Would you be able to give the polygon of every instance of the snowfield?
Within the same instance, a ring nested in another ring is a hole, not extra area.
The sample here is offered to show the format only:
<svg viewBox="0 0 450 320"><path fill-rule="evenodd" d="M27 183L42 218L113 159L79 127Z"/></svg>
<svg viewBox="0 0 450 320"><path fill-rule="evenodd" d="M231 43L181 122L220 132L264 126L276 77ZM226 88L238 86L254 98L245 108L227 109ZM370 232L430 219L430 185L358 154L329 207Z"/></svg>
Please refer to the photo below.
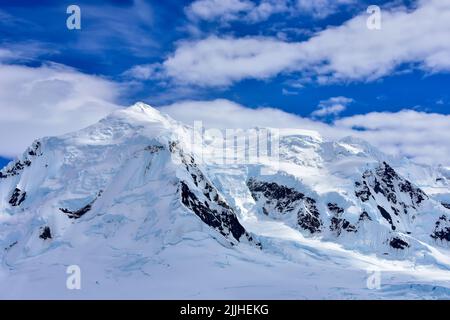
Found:
<svg viewBox="0 0 450 320"><path fill-rule="evenodd" d="M279 130L279 159L276 163L266 159L260 163L228 162L224 164L217 159L224 144L209 137L198 137L190 128L146 105L139 103L127 109L118 111L94 125L75 133L36 140L19 159L11 163L0 172L0 298L5 299L309 299L450 299L450 173L449 168L424 166L383 154L365 142L350 137L339 141L326 141L318 133L299 129ZM81 290L70 290L67 286L67 266L78 265L81 271ZM249 139L244 145L244 154L256 151L255 140Z"/></svg>

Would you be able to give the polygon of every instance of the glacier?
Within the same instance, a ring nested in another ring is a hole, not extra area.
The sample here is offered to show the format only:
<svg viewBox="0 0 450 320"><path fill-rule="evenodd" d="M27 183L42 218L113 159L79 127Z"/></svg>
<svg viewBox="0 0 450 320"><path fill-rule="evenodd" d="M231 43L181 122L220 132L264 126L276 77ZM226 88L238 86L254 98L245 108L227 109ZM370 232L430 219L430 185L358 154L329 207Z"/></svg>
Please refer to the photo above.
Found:
<svg viewBox="0 0 450 320"><path fill-rule="evenodd" d="M214 156L224 145L211 138L192 139L193 129L143 103L138 103L128 108L117 111L88 128L61 136L38 139L17 159L0 171L0 298L53 299L370 299L450 299L450 172L448 168L427 166L384 154L364 141L350 137L336 141L327 141L316 132L299 129L281 129L279 135L279 157L277 162L249 163L222 163ZM67 266L78 265L81 271L81 290L69 290L66 285ZM245 145L246 152L259 148L249 140ZM370 285L375 276L377 286Z"/></svg>

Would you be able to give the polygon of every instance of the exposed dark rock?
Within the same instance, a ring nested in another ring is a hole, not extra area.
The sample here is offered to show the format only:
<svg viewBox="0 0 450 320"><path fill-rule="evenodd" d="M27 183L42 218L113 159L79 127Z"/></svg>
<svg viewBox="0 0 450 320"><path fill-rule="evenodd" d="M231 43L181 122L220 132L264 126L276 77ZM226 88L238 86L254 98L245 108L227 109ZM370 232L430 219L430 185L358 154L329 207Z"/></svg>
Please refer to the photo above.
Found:
<svg viewBox="0 0 450 320"><path fill-rule="evenodd" d="M16 245L18 244L18 241L15 241L9 245L5 248L3 249L6 251L10 250L11 249Z"/></svg>
<svg viewBox="0 0 450 320"><path fill-rule="evenodd" d="M344 209L338 206L337 204L333 203L328 203L327 206L330 211L331 212L337 215L340 215L344 213Z"/></svg>
<svg viewBox="0 0 450 320"><path fill-rule="evenodd" d="M372 221L372 220L369 215L366 211L365 211L361 213L359 217L359 220L357 221Z"/></svg>
<svg viewBox="0 0 450 320"><path fill-rule="evenodd" d="M23 161L17 160L17 161L1 170L0 174L0 178L6 178L19 175L22 170L26 167L30 166L32 163L28 160Z"/></svg>
<svg viewBox="0 0 450 320"><path fill-rule="evenodd" d="M152 145L147 147L146 146L145 150L148 151L153 154L156 153L157 153L162 150L164 150L164 146L160 145Z"/></svg>
<svg viewBox="0 0 450 320"><path fill-rule="evenodd" d="M240 241L241 237L245 235L249 241L253 241L252 237L248 234L238 220L233 210L223 201L213 203L206 201L202 202L198 198L190 189L188 185L183 181L180 182L181 188L181 199L184 206L192 211L205 223L209 226L214 229L227 238L231 235L235 240Z"/></svg>
<svg viewBox="0 0 450 320"><path fill-rule="evenodd" d="M15 188L15 189L13 192L9 201L9 204L12 206L19 206L22 204L26 197L26 192L20 190L19 188Z"/></svg>
<svg viewBox="0 0 450 320"><path fill-rule="evenodd" d="M28 149L28 155L31 156L40 156L42 155L41 148L41 142L37 141Z"/></svg>
<svg viewBox="0 0 450 320"><path fill-rule="evenodd" d="M450 210L450 203L445 203L443 202L441 203L444 208L445 206L445 208Z"/></svg>
<svg viewBox="0 0 450 320"><path fill-rule="evenodd" d="M450 222L446 215L442 215L438 220L435 225L435 229L431 237L436 240L444 240L450 242Z"/></svg>
<svg viewBox="0 0 450 320"><path fill-rule="evenodd" d="M305 210L300 210L298 213L298 223L300 227L308 231L313 234L320 232L323 224L322 220L320 218L320 214L316 206L316 202L314 199L306 197L305 200Z"/></svg>
<svg viewBox="0 0 450 320"><path fill-rule="evenodd" d="M89 204L77 210L73 211L70 210L65 208L60 208L59 210L66 214L71 219L77 219L81 217L92 209L92 204Z"/></svg>
<svg viewBox="0 0 450 320"><path fill-rule="evenodd" d="M394 214L398 216L400 212L398 209L392 206L391 209L393 210Z"/></svg>
<svg viewBox="0 0 450 320"><path fill-rule="evenodd" d="M41 232L39 236L39 238L44 239L42 240L50 239L52 238L51 231L49 227L48 226L44 226L46 227L41 228Z"/></svg>
<svg viewBox="0 0 450 320"><path fill-rule="evenodd" d="M361 201L366 202L370 200L370 198L372 195L368 186L366 182L364 180L362 183L357 181L356 183L355 181L355 194Z"/></svg>
<svg viewBox="0 0 450 320"><path fill-rule="evenodd" d="M192 183L199 192L197 195L190 189L189 184L185 181L180 181L180 189L182 204L187 208L191 210L206 224L221 234L233 244L232 238L239 242L243 236L249 241L260 247L260 243L256 242L253 238L244 228L240 223L234 211L219 194L217 190L213 185L206 177L196 163L192 155L184 153L177 142L169 142L169 149L171 153L177 153L180 157L181 161L192 180Z"/></svg>
<svg viewBox="0 0 450 320"><path fill-rule="evenodd" d="M29 148L28 149L26 155L23 160L18 160L16 161L4 168L0 171L0 179L6 179L6 178L19 175L21 171L22 171L27 167L31 166L32 163L30 159L31 156L31 158L42 155L41 148L41 144L38 140Z"/></svg>
<svg viewBox="0 0 450 320"><path fill-rule="evenodd" d="M253 198L258 202L261 198L265 203L262 208L264 214L268 215L274 211L281 215L284 215L295 211L297 215L297 223L302 229L307 230L311 233L315 233L320 232L323 224L322 220L320 218L320 214L317 208L315 200L291 188L271 182L263 182L250 179L247 183L248 186Z"/></svg>
<svg viewBox="0 0 450 320"><path fill-rule="evenodd" d="M410 209L416 210L428 197L424 192L402 177L387 163L384 162L374 169L365 171L362 176L362 180L355 182L355 194L362 202L373 201L383 217L388 221L391 226L392 230L396 230L396 224L401 222L402 216L410 216L406 219L414 219L414 211ZM380 202L380 197L384 198ZM387 201L389 207L385 205Z"/></svg>
<svg viewBox="0 0 450 320"><path fill-rule="evenodd" d="M100 191L95 199L88 204L79 209L75 210L70 210L66 208L59 208L60 211L64 213L71 219L78 219L80 218L92 209L92 206L99 197L101 196L102 192L103 191Z"/></svg>
<svg viewBox="0 0 450 320"><path fill-rule="evenodd" d="M406 193L408 193L410 197L413 202L414 203L418 205L422 203L424 200L428 199L428 196L420 189L413 186L409 181L405 180L403 182L399 183L400 191Z"/></svg>
<svg viewBox="0 0 450 320"><path fill-rule="evenodd" d="M382 207L378 205L377 207L379 211L383 217L384 218L388 221L391 226L392 230L396 230L396 228L393 223L391 215Z"/></svg>
<svg viewBox="0 0 450 320"><path fill-rule="evenodd" d="M331 219L330 230L334 232L339 236L340 236L343 230L349 232L357 232L357 228L348 221L346 219L342 218L342 214L344 213L344 209L338 206L337 204L333 203L328 203L327 206L330 212L334 214L334 215Z"/></svg>
<svg viewBox="0 0 450 320"><path fill-rule="evenodd" d="M172 153L177 152L175 151L180 150L179 146L179 142L177 141L170 141L169 144L169 151Z"/></svg>
<svg viewBox="0 0 450 320"><path fill-rule="evenodd" d="M393 207L397 207L397 204L405 210L402 211L407 212L406 208L411 207L415 208L421 204L425 200L429 197L420 189L414 186L408 181L398 175L393 168L389 166L385 161L380 166L373 171L368 169L363 175L363 182L355 182L356 194L362 201L369 201L370 191L369 185L373 189L375 193L383 195ZM410 204L406 204L403 202L398 203L396 186L397 185L400 192L407 194L410 199Z"/></svg>
<svg viewBox="0 0 450 320"><path fill-rule="evenodd" d="M399 238L395 237L396 238L391 239L390 243L389 243L392 248L403 250L406 248L408 248L410 245L405 241Z"/></svg>

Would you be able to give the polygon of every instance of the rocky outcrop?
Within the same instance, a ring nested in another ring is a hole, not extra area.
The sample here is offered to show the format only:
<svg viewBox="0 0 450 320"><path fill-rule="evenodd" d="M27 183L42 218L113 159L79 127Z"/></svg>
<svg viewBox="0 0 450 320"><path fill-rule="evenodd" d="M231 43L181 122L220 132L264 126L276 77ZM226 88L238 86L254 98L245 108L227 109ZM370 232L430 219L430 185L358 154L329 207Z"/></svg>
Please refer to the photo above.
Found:
<svg viewBox="0 0 450 320"><path fill-rule="evenodd" d="M78 219L85 215L85 214L91 210L93 205L97 199L101 196L102 192L101 190L92 202L91 200L91 202L84 206L80 208L75 210L71 210L66 208L59 208L60 211L64 213L71 219Z"/></svg>
<svg viewBox="0 0 450 320"><path fill-rule="evenodd" d="M392 248L400 250L403 250L411 246L405 241L397 237L395 237L390 240L389 244Z"/></svg>
<svg viewBox="0 0 450 320"><path fill-rule="evenodd" d="M447 216L443 215L435 222L435 227L434 231L431 236L433 239L438 240L450 242L450 220Z"/></svg>
<svg viewBox="0 0 450 320"><path fill-rule="evenodd" d="M39 141L35 141L32 146L28 148L23 159L15 161L4 168L0 171L0 179L5 179L9 177L17 176L27 167L31 166L32 162L32 158L37 157L42 155L41 147L41 143Z"/></svg>
<svg viewBox="0 0 450 320"><path fill-rule="evenodd" d="M52 239L52 237L50 227L46 226L42 228L41 229L40 233L39 238L44 239L42 240Z"/></svg>
<svg viewBox="0 0 450 320"><path fill-rule="evenodd" d="M404 220L414 219L414 215L422 203L429 198L420 188L416 187L410 182L402 177L387 163L383 162L377 168L367 170L363 173L361 181L355 181L355 196L364 203L371 203L378 210L381 215L389 224L393 231L397 230L401 221Z"/></svg>
<svg viewBox="0 0 450 320"><path fill-rule="evenodd" d="M318 233L322 231L323 224L315 200L296 190L273 182L268 182L258 181L254 179L249 179L247 185L255 201L257 201L262 207L262 211L267 215L271 215L278 218L291 213L296 214L298 227L308 231L312 234Z"/></svg>
<svg viewBox="0 0 450 320"><path fill-rule="evenodd" d="M180 187L179 187L182 204L200 218L203 222L229 240L233 246L237 240L239 243L244 238L248 241L255 244L259 247L261 246L245 229L240 223L234 210L230 207L219 193L217 189L201 170L192 155L186 153L182 150L177 142L169 142L169 148L170 152L175 153L179 158L187 171L187 175L190 181L180 181Z"/></svg>
<svg viewBox="0 0 450 320"><path fill-rule="evenodd" d="M337 204L333 203L328 203L327 205L328 209L332 215L333 215L331 219L330 230L335 233L336 233L337 237L341 235L343 231L356 233L357 231L357 227L352 224L347 220L342 217L344 213L344 209L338 206Z"/></svg>
<svg viewBox="0 0 450 320"><path fill-rule="evenodd" d="M9 201L9 204L14 207L20 206L25 200L26 198L26 192L16 187L12 194Z"/></svg>

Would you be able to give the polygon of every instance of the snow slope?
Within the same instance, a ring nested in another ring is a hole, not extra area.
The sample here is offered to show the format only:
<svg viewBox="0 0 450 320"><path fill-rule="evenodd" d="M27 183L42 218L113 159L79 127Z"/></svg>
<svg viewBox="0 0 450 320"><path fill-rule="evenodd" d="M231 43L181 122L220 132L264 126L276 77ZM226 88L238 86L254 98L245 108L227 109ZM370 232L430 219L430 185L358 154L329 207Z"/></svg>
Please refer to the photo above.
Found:
<svg viewBox="0 0 450 320"><path fill-rule="evenodd" d="M18 160L10 164L0 172L0 278L0 298L188 298L287 299L450 298L450 175L447 169L426 167L384 155L363 141L348 137L340 141L326 141L317 133L299 129L279 131L280 160L276 162L246 163L217 161L217 155L224 144L207 135L203 138L186 126L140 102L129 108L116 112L91 127L67 135L37 140ZM78 265L82 273L82 290L68 290L66 268L70 265ZM368 282L375 274L380 280L380 288L373 289ZM249 152L258 147L251 138L243 147Z"/></svg>

